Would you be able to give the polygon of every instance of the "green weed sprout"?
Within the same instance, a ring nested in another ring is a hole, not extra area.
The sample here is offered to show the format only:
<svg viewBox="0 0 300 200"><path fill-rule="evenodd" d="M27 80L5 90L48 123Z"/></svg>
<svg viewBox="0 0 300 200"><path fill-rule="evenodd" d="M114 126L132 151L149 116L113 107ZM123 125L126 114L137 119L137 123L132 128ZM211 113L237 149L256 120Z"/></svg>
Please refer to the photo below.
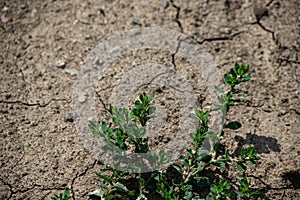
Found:
<svg viewBox="0 0 300 200"><path fill-rule="evenodd" d="M69 200L70 196L70 189L68 188L66 188L63 193L61 193L58 195L54 195L54 197L52 197L52 200Z"/></svg>
<svg viewBox="0 0 300 200"><path fill-rule="evenodd" d="M145 199L151 195L159 195L161 199L172 200L180 199L193 200L200 199L201 192L203 188L210 188L210 192L206 195L206 200L210 200L225 199L234 195L249 199L259 194L259 191L250 192L251 181L247 178L246 174L247 166L253 166L260 159L254 146L246 147L242 147L239 156L235 156L231 155L229 150L225 149L223 153L219 151L219 146L225 129L238 129L242 126L240 122L234 121L226 123L221 131L217 133L212 133L209 129L208 121L209 123L210 112L196 109L194 118L195 122L195 132L191 134L193 141L191 148L186 149L186 152L181 156L176 164L172 164L169 168L174 169L177 173L176 178L169 178L168 169L144 173L134 173L130 171L125 171L117 170L110 166L103 163L103 171L108 171L109 173L95 173L104 181L99 184L101 188L92 194L106 200L113 199L136 199L140 200ZM110 114L108 118L114 124L110 127L106 121L100 123L90 122L89 127L94 136L101 136L107 141L106 148L113 153L117 149L121 149L127 151L132 148L135 153L148 153L150 157L158 157L166 163L170 160L161 151L159 155L152 154L149 149L148 138L143 138L148 120L155 116L155 107L151 105L153 97L143 93L139 97L134 104L135 108L131 111L124 108L120 108L110 107ZM243 65L235 64L228 74L224 74L224 81L228 88L215 88L219 94L217 107L226 115L231 107L243 101L243 99L235 96L245 93L238 87L241 83L249 81L252 76L248 73L250 65ZM230 180L225 180L221 175L221 178L207 176L207 171L220 172L225 172L231 169L229 165L235 165L237 172L242 174L243 178L238 180L239 184L239 188L231 184ZM202 148L204 142L207 138L214 141L214 145L210 151ZM133 178L137 184L136 189L129 189L125 183L129 178ZM114 164L119 164L117 158Z"/></svg>

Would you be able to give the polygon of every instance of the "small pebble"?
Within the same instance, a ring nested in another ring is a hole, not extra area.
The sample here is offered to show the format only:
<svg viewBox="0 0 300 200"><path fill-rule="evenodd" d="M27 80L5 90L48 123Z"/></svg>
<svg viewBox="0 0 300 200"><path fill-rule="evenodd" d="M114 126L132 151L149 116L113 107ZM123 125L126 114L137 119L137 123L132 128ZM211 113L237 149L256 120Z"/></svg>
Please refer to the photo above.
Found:
<svg viewBox="0 0 300 200"><path fill-rule="evenodd" d="M78 97L78 101L81 103L84 103L87 99L88 95L84 92L81 92Z"/></svg>
<svg viewBox="0 0 300 200"><path fill-rule="evenodd" d="M161 4L164 9L166 9L169 5L168 1L163 1L162 4Z"/></svg>
<svg viewBox="0 0 300 200"><path fill-rule="evenodd" d="M37 9L33 9L31 13L31 16L34 17L35 17L37 13Z"/></svg>
<svg viewBox="0 0 300 200"><path fill-rule="evenodd" d="M95 8L98 12L99 10L100 12L101 8L100 6L96 6Z"/></svg>
<svg viewBox="0 0 300 200"><path fill-rule="evenodd" d="M78 71L75 69L65 69L64 71L68 74L72 76L77 76L78 75Z"/></svg>
<svg viewBox="0 0 300 200"><path fill-rule="evenodd" d="M64 68L66 64L63 60L59 60L56 62L56 66L59 68Z"/></svg>
<svg viewBox="0 0 300 200"><path fill-rule="evenodd" d="M8 19L5 15L2 15L1 18L1 22L4 24L8 22L9 21L9 17Z"/></svg>
<svg viewBox="0 0 300 200"><path fill-rule="evenodd" d="M78 114L75 112L70 112L64 115L64 121L67 122L73 122L77 119L75 118L78 118Z"/></svg>
<svg viewBox="0 0 300 200"><path fill-rule="evenodd" d="M132 21L132 23L137 25L141 25L141 23L139 19L140 18L133 18Z"/></svg>
<svg viewBox="0 0 300 200"><path fill-rule="evenodd" d="M88 122L95 122L94 117L90 116L92 117L88 117Z"/></svg>
<svg viewBox="0 0 300 200"><path fill-rule="evenodd" d="M289 143L286 143L283 145L285 149L289 149L290 150L294 149L294 146L293 145Z"/></svg>
<svg viewBox="0 0 300 200"><path fill-rule="evenodd" d="M3 128L0 128L0 133L3 133Z"/></svg>
<svg viewBox="0 0 300 200"><path fill-rule="evenodd" d="M106 50L106 45L102 43L100 43L99 46L99 50L103 52L104 51Z"/></svg>
<svg viewBox="0 0 300 200"><path fill-rule="evenodd" d="M148 5L149 4L145 1L141 1L141 5L144 7L147 7Z"/></svg>
<svg viewBox="0 0 300 200"><path fill-rule="evenodd" d="M22 9L25 9L27 6L25 4L21 4L19 7Z"/></svg>

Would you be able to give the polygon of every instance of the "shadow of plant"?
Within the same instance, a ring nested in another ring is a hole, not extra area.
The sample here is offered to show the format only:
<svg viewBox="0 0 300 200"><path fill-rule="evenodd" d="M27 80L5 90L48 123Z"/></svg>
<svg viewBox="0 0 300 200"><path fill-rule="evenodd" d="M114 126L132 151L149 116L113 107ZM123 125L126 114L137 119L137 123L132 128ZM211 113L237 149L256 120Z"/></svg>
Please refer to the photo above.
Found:
<svg viewBox="0 0 300 200"><path fill-rule="evenodd" d="M282 176L283 179L289 181L294 189L300 189L300 172L298 171L291 171L284 173Z"/></svg>
<svg viewBox="0 0 300 200"><path fill-rule="evenodd" d="M257 151L259 154L263 153L267 154L271 152L271 151L275 152L279 152L282 150L280 149L281 145L279 143L278 145L277 139L270 137L262 136L254 135L256 134L247 133L246 135L246 139L243 139L245 138L239 136L235 136L235 140L239 142L238 146L240 147L246 144L250 144L254 145L257 149ZM241 149L237 149L235 153L239 152L240 150Z"/></svg>

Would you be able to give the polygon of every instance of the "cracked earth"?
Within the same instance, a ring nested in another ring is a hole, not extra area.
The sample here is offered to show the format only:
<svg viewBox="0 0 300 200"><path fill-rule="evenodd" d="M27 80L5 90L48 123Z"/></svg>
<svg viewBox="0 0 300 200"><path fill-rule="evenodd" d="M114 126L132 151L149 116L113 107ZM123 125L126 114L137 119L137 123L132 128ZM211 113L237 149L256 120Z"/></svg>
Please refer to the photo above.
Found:
<svg viewBox="0 0 300 200"><path fill-rule="evenodd" d="M252 81L244 85L248 91L244 103L232 109L229 115L230 119L240 121L244 126L237 131L228 132L225 137L226 146L234 151L244 145L255 145L262 158L257 167L248 172L252 175L254 186L262 190L261 199L300 199L300 130L300 59L300 4L298 0L285 1L273 0L265 1L245 0L165 1L78 0L66 1L46 0L42 1L0 0L1 17L0 26L1 51L0 58L0 166L0 199L51 199L52 195L62 192L65 187L71 187L72 199L89 199L89 193L97 189L99 180L93 169L99 169L100 165L84 147L77 134L75 126L70 120L65 120L65 114L72 112L72 90L80 66L91 50L107 37L132 28L159 26L179 31L195 39L204 50L211 54L220 72L225 73L236 61L251 65ZM99 118L106 114L110 101L110 93L116 85L116 78L135 63L151 62L168 63L176 70L185 75L195 90L201 106L208 102L203 84L199 75L185 70L190 66L175 54L146 50L135 52L113 64L107 72L107 77L102 80L106 88L98 86L99 107ZM172 96L166 89L150 84L140 88L138 92L145 91L163 91L156 95L168 106L176 105ZM166 126L165 132L171 135L174 126ZM179 111L175 107L169 115ZM177 123L176 116L170 123ZM169 140L161 136L157 140Z"/></svg>

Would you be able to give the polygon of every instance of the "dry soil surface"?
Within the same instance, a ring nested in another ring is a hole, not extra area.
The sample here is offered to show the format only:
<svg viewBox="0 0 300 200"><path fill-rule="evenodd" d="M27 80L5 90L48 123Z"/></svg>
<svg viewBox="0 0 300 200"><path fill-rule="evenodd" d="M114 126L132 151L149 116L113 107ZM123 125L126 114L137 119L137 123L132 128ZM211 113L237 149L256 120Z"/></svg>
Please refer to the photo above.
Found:
<svg viewBox="0 0 300 200"><path fill-rule="evenodd" d="M101 166L84 147L78 136L74 123L64 119L66 114L74 111L72 107L72 97L73 85L81 64L89 53L93 49L103 40L110 36L132 28L159 26L179 31L193 38L208 52L212 55L218 69L224 74L235 62L242 62L251 65L252 81L243 86L248 90L245 102L231 110L229 118L239 120L243 125L241 129L227 133L225 137L226 145L233 151L243 145L255 145L262 158L257 167L251 169L248 173L252 175L254 187L262 190L261 199L300 199L300 185L300 133L299 129L300 123L300 2L296 0L285 1L273 0L267 1L235 0L167 1L75 0L45 0L41 1L25 0L0 0L1 19L0 24L0 79L1 83L0 90L0 199L50 199L55 194L59 193L67 186L71 188L73 199L89 199L89 193L98 188L99 179L93 171ZM139 51L112 66L116 69L122 65L130 66L134 62L138 62L147 58L153 61L168 62L177 66L185 66L184 62L175 55ZM111 73L112 81L100 94L103 110L109 105L108 95L114 86L115 77L129 67L124 67ZM200 100L205 101L204 95L199 95ZM167 101L165 105L172 107ZM157 136L158 141L164 139Z"/></svg>

